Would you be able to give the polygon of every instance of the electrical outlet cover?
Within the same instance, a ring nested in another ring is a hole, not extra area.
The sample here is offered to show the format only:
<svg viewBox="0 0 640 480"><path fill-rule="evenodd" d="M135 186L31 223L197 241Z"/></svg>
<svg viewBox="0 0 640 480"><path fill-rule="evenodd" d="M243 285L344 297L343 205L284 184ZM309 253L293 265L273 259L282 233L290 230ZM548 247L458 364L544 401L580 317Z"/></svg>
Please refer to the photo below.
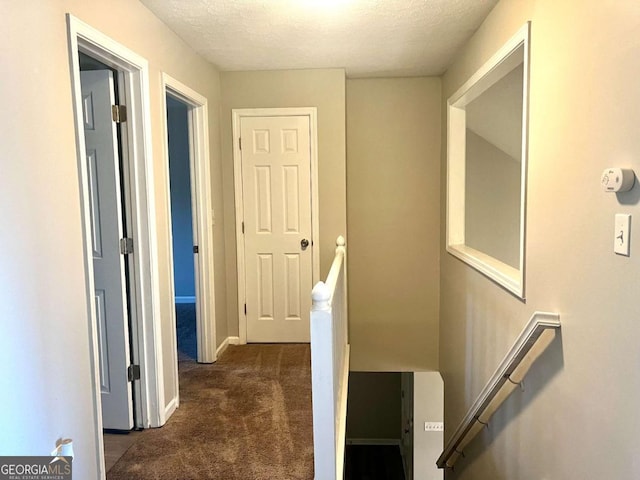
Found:
<svg viewBox="0 0 640 480"><path fill-rule="evenodd" d="M426 421L424 425L424 430L427 431L444 431L444 423L442 422L430 422Z"/></svg>

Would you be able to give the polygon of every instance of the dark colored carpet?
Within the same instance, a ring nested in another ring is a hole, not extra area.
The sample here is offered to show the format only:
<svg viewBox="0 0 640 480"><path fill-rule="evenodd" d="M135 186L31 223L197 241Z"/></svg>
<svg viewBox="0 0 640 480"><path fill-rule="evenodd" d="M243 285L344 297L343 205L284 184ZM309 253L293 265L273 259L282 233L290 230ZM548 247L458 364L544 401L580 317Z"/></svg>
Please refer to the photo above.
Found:
<svg viewBox="0 0 640 480"><path fill-rule="evenodd" d="M196 307L195 303L188 303L180 304L176 304L176 319L178 356L180 361L189 360L197 361L197 348L196 325Z"/></svg>
<svg viewBox="0 0 640 480"><path fill-rule="evenodd" d="M180 362L180 407L163 428L146 430L134 444L107 474L107 480L165 479L274 480L313 479L313 451L310 368L310 345L258 345L230 346L216 364L206 365L189 362Z"/></svg>
<svg viewBox="0 0 640 480"><path fill-rule="evenodd" d="M383 445L346 445L345 480L404 480L405 478L401 454L399 446Z"/></svg>

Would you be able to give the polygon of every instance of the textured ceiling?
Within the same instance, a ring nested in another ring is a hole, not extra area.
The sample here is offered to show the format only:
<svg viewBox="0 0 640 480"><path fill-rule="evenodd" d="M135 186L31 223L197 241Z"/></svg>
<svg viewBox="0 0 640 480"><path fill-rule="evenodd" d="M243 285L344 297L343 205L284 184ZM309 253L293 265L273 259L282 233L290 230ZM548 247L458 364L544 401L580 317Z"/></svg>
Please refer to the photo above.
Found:
<svg viewBox="0 0 640 480"><path fill-rule="evenodd" d="M438 75L444 72L458 50L478 27L498 0L140 0L194 49L223 71L317 68L345 68L349 77Z"/></svg>

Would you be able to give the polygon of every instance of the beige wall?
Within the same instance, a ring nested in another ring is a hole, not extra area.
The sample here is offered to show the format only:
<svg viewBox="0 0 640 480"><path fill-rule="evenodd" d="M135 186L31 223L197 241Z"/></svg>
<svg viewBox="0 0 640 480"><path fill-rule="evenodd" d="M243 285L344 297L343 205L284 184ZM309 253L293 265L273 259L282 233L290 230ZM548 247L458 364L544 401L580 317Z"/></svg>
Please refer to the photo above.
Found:
<svg viewBox="0 0 640 480"><path fill-rule="evenodd" d="M519 270L520 250L521 163L480 136L467 128L466 134L465 185L465 244L491 256Z"/></svg>
<svg viewBox="0 0 640 480"><path fill-rule="evenodd" d="M74 478L98 478L93 413L92 378L84 271L78 176L65 13L69 12L150 61L151 127L158 218L157 231L160 258L165 258L170 245L164 186L166 182L163 149L161 71L165 71L209 99L214 209L221 211L221 177L218 142L219 79L216 70L192 51L142 5L129 0L83 1L8 0L4 2L0 25L3 34L0 55L3 70L2 95L3 114L0 124L0 244L0 389L3 394L1 414L0 455L47 455L58 437L71 437L74 441ZM162 344L166 346L170 324L170 273L166 264L159 264L162 300L161 313ZM218 318L226 318L224 263L218 262L216 272ZM221 215L215 231L216 257L224 257ZM172 382L173 368L165 364L165 381ZM227 336L224 327L218 335Z"/></svg>
<svg viewBox="0 0 640 480"><path fill-rule="evenodd" d="M409 79L371 79L347 81L347 210L349 239L348 264L351 364L352 370L388 371L438 370L439 211L440 139L440 116L441 84L438 78L413 78Z"/></svg>
<svg viewBox="0 0 640 480"><path fill-rule="evenodd" d="M511 157L520 161L522 153L523 84L524 64L520 62L518 66L501 78L464 107L466 128L472 131ZM516 51L511 53L510 58L517 59L524 62L524 47L520 46ZM476 88L471 87L471 91L482 87L476 83Z"/></svg>
<svg viewBox="0 0 640 480"><path fill-rule="evenodd" d="M347 414L346 436L348 440L399 440L401 436L401 374L397 372L351 372L349 376Z"/></svg>
<svg viewBox="0 0 640 480"><path fill-rule="evenodd" d="M227 309L229 336L239 336L238 318L234 186L232 135L232 109L249 108L317 107L318 123L318 139L320 259L320 278L325 278L335 254L335 240L340 235L346 235L345 136L345 75L342 69L327 69L321 70L270 71L254 72L221 72L222 98L221 118L223 175L224 185L225 223L230 226L226 229Z"/></svg>
<svg viewBox="0 0 640 480"><path fill-rule="evenodd" d="M500 480L529 479L628 479L640 477L640 464L637 460L637 406L640 402L640 385L637 380L640 301L637 291L640 276L640 222L632 222L630 259L612 253L614 213L639 215L640 187L618 196L601 192L599 177L606 166L626 166L640 170L639 156L640 92L635 80L640 72L640 3L631 0L605 1L504 0L500 2L442 80L444 99L453 93L527 20L532 20L526 276L526 302L522 302L442 250L441 255L441 295L440 366L445 380L446 432L448 438L535 309L561 313L562 334L534 365L525 381L525 392L515 391L490 424L465 450L465 455L447 475L448 479ZM441 232L444 236L444 201Z"/></svg>

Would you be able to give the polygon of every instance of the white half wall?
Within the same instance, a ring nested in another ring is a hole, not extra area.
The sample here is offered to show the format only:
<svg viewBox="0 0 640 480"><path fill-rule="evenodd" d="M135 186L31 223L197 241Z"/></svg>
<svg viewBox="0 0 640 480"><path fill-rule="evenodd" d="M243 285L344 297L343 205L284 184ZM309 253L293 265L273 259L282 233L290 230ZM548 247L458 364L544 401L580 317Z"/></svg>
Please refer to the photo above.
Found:
<svg viewBox="0 0 640 480"><path fill-rule="evenodd" d="M442 378L438 372L414 372L414 433L413 468L414 480L442 480L444 476L443 471L436 466L436 462L443 449L444 431L425 431L425 422L444 422L444 386Z"/></svg>

